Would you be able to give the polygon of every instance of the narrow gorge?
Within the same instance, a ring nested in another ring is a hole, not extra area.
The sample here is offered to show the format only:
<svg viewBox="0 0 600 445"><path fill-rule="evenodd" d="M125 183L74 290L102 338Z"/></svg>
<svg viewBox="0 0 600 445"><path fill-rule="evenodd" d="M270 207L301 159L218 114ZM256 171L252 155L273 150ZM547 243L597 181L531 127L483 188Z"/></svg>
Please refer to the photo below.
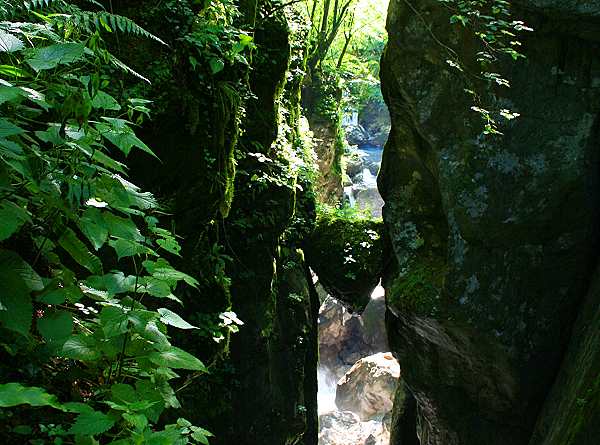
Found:
<svg viewBox="0 0 600 445"><path fill-rule="evenodd" d="M118 445L598 445L600 435L600 0L581 0L207 0L114 1L0 0L0 442L4 444Z"/></svg>

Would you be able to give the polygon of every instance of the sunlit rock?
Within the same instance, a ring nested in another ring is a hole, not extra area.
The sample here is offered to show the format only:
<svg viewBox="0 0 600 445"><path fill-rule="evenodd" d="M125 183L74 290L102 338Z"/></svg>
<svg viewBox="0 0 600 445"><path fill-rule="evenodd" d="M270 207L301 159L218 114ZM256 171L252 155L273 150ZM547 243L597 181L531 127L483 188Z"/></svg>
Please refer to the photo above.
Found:
<svg viewBox="0 0 600 445"><path fill-rule="evenodd" d="M319 420L321 428L319 436L319 445L388 445L389 441L389 432L385 425L381 420L361 421L358 415L350 411L336 411L320 416Z"/></svg>
<svg viewBox="0 0 600 445"><path fill-rule="evenodd" d="M392 409L394 397L400 375L400 367L398 363L390 353L378 353L360 360L352 367L338 383L336 394L336 404L339 409L353 411L363 420L369 420L386 414Z"/></svg>
<svg viewBox="0 0 600 445"><path fill-rule="evenodd" d="M385 317L385 303L383 298L372 298L361 315L349 313L342 303L331 297L327 297L321 306L319 314L319 340L320 362L322 366L327 368L336 376L336 380L340 378L360 359L378 352L388 351L387 340L384 321ZM383 289L379 286L375 292L382 293Z"/></svg>

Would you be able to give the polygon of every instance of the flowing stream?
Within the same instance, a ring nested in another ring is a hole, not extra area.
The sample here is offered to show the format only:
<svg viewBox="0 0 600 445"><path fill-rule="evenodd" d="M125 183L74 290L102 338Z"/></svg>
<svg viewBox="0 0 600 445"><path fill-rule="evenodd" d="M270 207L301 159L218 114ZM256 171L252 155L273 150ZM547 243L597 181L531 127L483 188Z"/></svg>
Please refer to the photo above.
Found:
<svg viewBox="0 0 600 445"><path fill-rule="evenodd" d="M381 213L384 202L377 189L377 176L382 160L383 147L374 145L362 145L355 149L353 157L348 161L347 168L347 174L351 182L344 187L344 194L347 201L351 207L357 207L362 209L369 208L374 217L381 217Z"/></svg>

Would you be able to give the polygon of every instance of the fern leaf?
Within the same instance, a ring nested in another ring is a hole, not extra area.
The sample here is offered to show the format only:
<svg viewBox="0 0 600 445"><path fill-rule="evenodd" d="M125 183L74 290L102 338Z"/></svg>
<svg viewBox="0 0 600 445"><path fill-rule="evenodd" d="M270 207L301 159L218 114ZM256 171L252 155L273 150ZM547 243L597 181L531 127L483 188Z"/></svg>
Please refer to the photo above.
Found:
<svg viewBox="0 0 600 445"><path fill-rule="evenodd" d="M137 72L124 63L113 55L109 53L108 52L109 59L112 64L128 73L133 75L146 82L150 84L150 80Z"/></svg>
<svg viewBox="0 0 600 445"><path fill-rule="evenodd" d="M164 45L168 45L163 40L138 25L132 20L126 17L106 12L100 12L96 14L106 22L109 23L113 31L119 30L122 32L140 36L154 40Z"/></svg>

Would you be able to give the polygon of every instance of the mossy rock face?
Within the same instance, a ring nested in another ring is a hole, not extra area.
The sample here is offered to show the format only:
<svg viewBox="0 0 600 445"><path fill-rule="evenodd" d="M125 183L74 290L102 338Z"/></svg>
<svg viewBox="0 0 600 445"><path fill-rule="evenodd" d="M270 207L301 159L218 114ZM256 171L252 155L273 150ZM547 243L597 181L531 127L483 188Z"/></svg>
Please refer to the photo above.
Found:
<svg viewBox="0 0 600 445"><path fill-rule="evenodd" d="M185 295L185 318L196 322L196 315L215 315L232 309L244 323L237 333L217 344L209 334L205 342L189 331L181 341L210 365L212 371L178 393L186 418L214 433L213 445L296 444L316 444L317 419L316 392L317 341L316 336L318 298L311 290L299 245L314 221L314 200L309 194L310 184L302 184L302 197L297 184L303 182L291 166L288 154L297 144L300 92L306 45L295 48L294 60L290 60L294 40L284 9L262 0L237 1L239 12L233 25L252 34L256 47L247 63L226 63L221 72L212 73L210 61L214 47L202 52L183 38L199 26L193 17L210 3L187 0L169 0L140 7L139 2L127 0L115 3L115 12L130 16L169 43L169 49L146 42L118 50L125 60L152 78L152 85L129 85L131 96L141 89L155 102L156 111L141 131L142 138L156 151L164 164L149 163L139 157L133 161L134 175L168 205L177 234L184 236L181 268L202 280L201 290ZM227 38L220 35L218 45L226 50ZM296 75L286 83L289 69ZM200 317L197 322L204 326L209 324Z"/></svg>
<svg viewBox="0 0 600 445"><path fill-rule="evenodd" d="M340 107L342 96L342 90L339 76L335 73L327 73L313 73L312 78L307 79L302 89L302 105L313 135L314 150L317 156L318 172L315 182L315 191L320 202L335 205L341 201L343 195L342 160L344 152L344 136L341 124L341 111Z"/></svg>
<svg viewBox="0 0 600 445"><path fill-rule="evenodd" d="M406 313L413 313L425 316L434 316L442 310L442 293L447 271L445 261L437 257L427 257L423 258L416 258L413 263L407 268L405 272L394 277L393 281L389 287L387 301L388 305L398 311Z"/></svg>
<svg viewBox="0 0 600 445"><path fill-rule="evenodd" d="M388 332L408 384L418 396L420 425L430 429L419 433L431 445L501 445L509 438L512 445L528 445L541 409L562 364L575 319L597 261L598 228L600 224L599 160L600 86L598 5L559 0L515 0L513 14L536 30L522 39L525 61L498 61L496 69L510 80L511 89L499 90L487 85L474 85L485 108L507 108L522 114L519 118L502 123L503 137L482 137L482 123L465 88L465 80L447 65L447 50L439 42L452 48L462 62L475 62L479 44L470 30L450 24L450 12L436 0L407 3L401 0L390 0L387 23L389 39L382 58L382 90L391 114L392 130L384 151L378 184L385 203L383 217L386 228L386 258L390 263L384 278L390 318L400 321ZM497 350L503 366L487 366L485 350ZM466 365L463 370L453 359L460 356ZM482 387L482 394L472 393L473 385ZM579 432L575 443L586 443ZM512 381L509 392L501 386Z"/></svg>
<svg viewBox="0 0 600 445"><path fill-rule="evenodd" d="M310 266L318 276L320 282L330 295L343 302L353 311L362 311L370 299L371 293L378 283L381 277L383 265L382 256L382 242L381 237L382 223L370 220L348 219L322 215L318 218L316 227L305 247L308 262Z"/></svg>

